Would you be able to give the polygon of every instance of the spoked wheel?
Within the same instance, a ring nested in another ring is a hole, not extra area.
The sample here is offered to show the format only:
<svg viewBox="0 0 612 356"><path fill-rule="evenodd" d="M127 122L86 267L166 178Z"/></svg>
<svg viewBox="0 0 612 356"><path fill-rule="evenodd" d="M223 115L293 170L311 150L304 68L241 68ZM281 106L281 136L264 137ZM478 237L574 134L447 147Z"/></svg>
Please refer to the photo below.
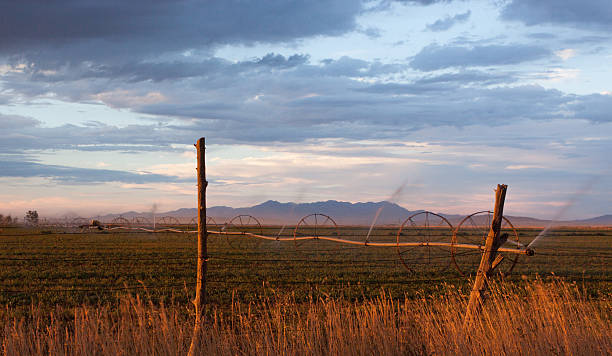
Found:
<svg viewBox="0 0 612 356"><path fill-rule="evenodd" d="M139 217L134 217L132 220L132 224L133 226L142 227L152 227L153 225L152 221L146 217L138 216Z"/></svg>
<svg viewBox="0 0 612 356"><path fill-rule="evenodd" d="M415 214L407 218L400 227L397 234L397 249L400 260L406 269L411 272L429 273L433 274L442 272L448 269L451 263L451 251L450 247L453 234L453 228L450 222L442 216L428 211L424 211ZM429 243L446 243L446 246L429 245Z"/></svg>
<svg viewBox="0 0 612 356"><path fill-rule="evenodd" d="M131 226L131 222L127 219L121 216L114 218L111 223L111 227L129 227Z"/></svg>
<svg viewBox="0 0 612 356"><path fill-rule="evenodd" d="M453 236L452 259L453 263L461 275L466 276L477 273L483 251L479 250L462 248L457 247L458 244L467 244L484 246L490 229L493 216L493 212L489 211L481 211L472 214L464 218L457 227ZM507 248L514 248L518 250L523 246L520 242L518 233L510 221L507 217L502 216L501 234L508 233L508 240L500 247ZM497 252L496 269L499 273L506 275L510 273L516 264L520 254Z"/></svg>
<svg viewBox="0 0 612 356"><path fill-rule="evenodd" d="M198 218L194 217L188 222L187 226L187 230L192 231L197 231L198 223L197 224L197 219Z"/></svg>
<svg viewBox="0 0 612 356"><path fill-rule="evenodd" d="M90 220L81 217L77 217L72 219L70 223L70 228L72 232L76 232L85 233L89 232L89 228Z"/></svg>
<svg viewBox="0 0 612 356"><path fill-rule="evenodd" d="M250 215L238 215L231 219L224 227L224 231L227 232L226 239L231 247L235 249L246 249L259 246L261 239L259 238L247 235L247 233L263 235L263 230L260 222L254 217Z"/></svg>
<svg viewBox="0 0 612 356"><path fill-rule="evenodd" d="M298 248L302 247L310 241L314 240L319 241L320 236L334 237L337 238L340 236L338 227L335 221L327 215L323 214L311 214L302 218L298 223L295 228L293 236L294 238L295 247ZM333 242L327 242L331 244L337 244Z"/></svg>
<svg viewBox="0 0 612 356"><path fill-rule="evenodd" d="M207 229L219 230L219 226L213 217L209 216L208 215L206 222L207 226ZM197 229L197 224L196 227Z"/></svg>
<svg viewBox="0 0 612 356"><path fill-rule="evenodd" d="M180 225L180 223L178 219L174 217L170 216L163 216L157 221L156 222L156 226L163 227L176 227Z"/></svg>
<svg viewBox="0 0 612 356"><path fill-rule="evenodd" d="M206 220L207 230L218 230L219 228L218 224L217 223L213 217L208 216ZM198 225L197 217L193 217L189 222L187 225L187 230L193 231L197 231Z"/></svg>

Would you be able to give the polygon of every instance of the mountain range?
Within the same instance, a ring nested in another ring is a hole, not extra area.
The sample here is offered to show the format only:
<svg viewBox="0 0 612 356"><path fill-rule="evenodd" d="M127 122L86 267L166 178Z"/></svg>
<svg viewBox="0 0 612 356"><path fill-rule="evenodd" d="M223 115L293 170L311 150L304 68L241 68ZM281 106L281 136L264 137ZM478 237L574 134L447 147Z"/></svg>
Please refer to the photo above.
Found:
<svg viewBox="0 0 612 356"><path fill-rule="evenodd" d="M281 203L272 199L261 204L249 207L235 208L224 206L215 206L207 208L207 216L212 218L218 223L228 222L232 217L240 215L250 215L255 217L263 224L295 224L304 216L315 213L329 215L339 225L370 225L378 213L377 224L382 225L397 225L402 223L406 218L423 210L410 211L394 203L385 201L381 202L352 203L332 200L319 202L305 203ZM536 227L546 226L550 224L556 226L612 226L612 215L605 215L588 219L578 220L554 221L520 216L506 216L515 226ZM183 208L176 210L154 214L158 217L171 217L183 222L187 223L197 215L197 210L193 208ZM129 219L137 217L146 217L151 219L153 212L139 212L132 211L119 214L109 214L98 218L104 221L109 221L119 216ZM460 222L466 215L461 215L437 213L446 218L454 226Z"/></svg>

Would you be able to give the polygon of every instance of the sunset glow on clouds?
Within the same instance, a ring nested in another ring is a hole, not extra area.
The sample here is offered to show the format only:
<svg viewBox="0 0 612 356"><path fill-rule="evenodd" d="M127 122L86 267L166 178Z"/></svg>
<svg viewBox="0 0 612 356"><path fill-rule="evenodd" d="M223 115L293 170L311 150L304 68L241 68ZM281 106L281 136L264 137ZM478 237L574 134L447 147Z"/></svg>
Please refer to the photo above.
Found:
<svg viewBox="0 0 612 356"><path fill-rule="evenodd" d="M609 214L612 191L606 184L612 167L612 66L612 4L606 1L356 1L289 1L285 3L258 1L185 1L151 2L21 1L2 6L0 28L0 213L20 216L32 208L50 216L74 212L91 215L130 210L146 210L156 202L161 210L195 206L195 158L193 144L201 136L206 137L209 205L247 206L269 199L306 202L323 200L372 201L386 200L399 185L407 185L398 203L407 208L462 214L490 208L493 188L497 183L509 184L507 212L550 219L590 179L596 182L568 213L567 219Z"/></svg>

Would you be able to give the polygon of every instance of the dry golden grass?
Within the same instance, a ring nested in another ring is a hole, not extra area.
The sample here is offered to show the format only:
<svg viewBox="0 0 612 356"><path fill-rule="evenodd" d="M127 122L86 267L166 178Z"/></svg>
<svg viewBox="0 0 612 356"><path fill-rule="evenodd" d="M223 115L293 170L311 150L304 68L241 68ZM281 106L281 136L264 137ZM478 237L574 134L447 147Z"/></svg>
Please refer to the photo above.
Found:
<svg viewBox="0 0 612 356"><path fill-rule="evenodd" d="M599 355L612 354L611 304L609 300L590 301L585 299L576 286L568 283L535 281L524 287L494 285L479 321L466 330L461 324L467 298L450 288L442 297L424 297L420 299L392 300L384 296L367 302L353 303L336 299L316 300L296 305L290 298L267 298L256 304L246 305L234 302L225 312L211 310L201 340L200 353L204 355L508 355ZM0 317L2 324L0 334L3 355L175 355L187 353L192 334L193 318L186 312L187 306L154 306L137 297L123 299L119 306L94 308L84 306L69 312L58 307L49 316L34 306L29 317L15 318L7 309Z"/></svg>

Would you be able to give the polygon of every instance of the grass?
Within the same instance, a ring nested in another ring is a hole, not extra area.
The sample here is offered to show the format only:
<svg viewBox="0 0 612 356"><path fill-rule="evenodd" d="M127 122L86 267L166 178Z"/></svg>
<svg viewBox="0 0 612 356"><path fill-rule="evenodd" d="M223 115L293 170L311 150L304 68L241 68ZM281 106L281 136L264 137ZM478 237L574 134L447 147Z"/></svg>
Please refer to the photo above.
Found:
<svg viewBox="0 0 612 356"><path fill-rule="evenodd" d="M436 296L421 296L414 298L392 299L386 293L356 303L340 298L319 298L297 303L292 296L261 297L257 302L245 303L234 299L229 309L212 308L207 316L199 346L199 353L209 355L505 355L523 354L536 355L602 355L612 353L611 305L609 300L590 301L577 284L558 281L545 283L537 279L520 286L509 284L494 284L480 319L468 328L462 327L462 317L466 302L464 294L447 285L442 293ZM49 313L33 306L28 316L16 317L8 313L1 313L0 341L4 355L167 355L186 354L191 338L193 316L184 312L185 305L151 303L135 296L122 296L114 306L83 306L72 309L72 319L66 319L67 310L59 306Z"/></svg>
<svg viewBox="0 0 612 356"><path fill-rule="evenodd" d="M612 286L609 262L612 255L612 229L556 229L536 246L536 256L521 258L510 275L496 279L480 320L465 330L461 324L471 280L454 270L448 249L400 249L401 255L408 268L401 263L397 249L343 245L324 241L292 242L264 241L243 237L209 236L209 250L206 322L200 347L202 354L235 355L315 355L342 354L419 355L566 354L583 355L612 353L611 306ZM194 235L171 233L74 232L13 228L0 232L0 320L0 337L3 355L105 355L170 355L186 353L192 336L196 243ZM450 241L450 234L440 229L405 230L400 241L415 241L423 237L429 241ZM317 232L364 241L368 228L342 227ZM370 234L370 241L396 242L396 228L377 228ZM480 256L469 251L459 261L468 273ZM518 229L520 241L528 244L540 229ZM280 227L264 227L263 233L272 237L280 233ZM302 233L313 234L306 228Z"/></svg>
<svg viewBox="0 0 612 356"><path fill-rule="evenodd" d="M66 234L59 231L5 229L0 236L0 303L15 308L28 308L32 303L52 306L59 304L69 307L113 303L120 296L134 292L145 293L155 302L188 304L193 295L196 244L194 235L170 233L133 233L107 232ZM445 282L465 291L470 289L469 279L459 274L452 266L448 250L436 249L429 251L422 249L402 250L404 259L411 269L407 270L398 257L397 249L356 246L320 241L309 241L297 246L294 242L263 241L240 236L231 238L211 235L209 239L208 290L210 304L222 307L229 304L233 298L246 302L258 300L259 295L293 293L297 301L305 301L312 297L340 297L349 300L362 300L376 296L383 289L394 298L415 298L421 294L434 295L441 293L441 283ZM554 275L565 280L578 282L591 298L608 297L612 291L610 260L612 253L612 231L608 229L556 229L536 247L536 256L521 258L507 280L522 283L522 275L530 279ZM371 241L396 241L396 229L378 227L371 235ZM367 233L367 228L340 227L340 236L362 241ZM535 229L519 229L520 240L527 243L540 231ZM467 251L462 260L478 261L480 254ZM273 236L279 232L280 227L266 227L264 233ZM401 236L402 241L413 241L415 237L408 234ZM449 235L437 234L430 239L450 239Z"/></svg>

